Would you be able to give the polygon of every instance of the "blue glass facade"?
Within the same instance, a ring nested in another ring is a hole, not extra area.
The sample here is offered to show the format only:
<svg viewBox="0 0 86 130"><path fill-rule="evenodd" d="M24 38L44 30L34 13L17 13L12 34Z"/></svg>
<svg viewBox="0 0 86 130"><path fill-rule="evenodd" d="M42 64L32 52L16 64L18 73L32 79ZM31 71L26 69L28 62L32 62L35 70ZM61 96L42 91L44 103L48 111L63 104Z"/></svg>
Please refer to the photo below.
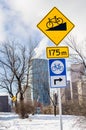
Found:
<svg viewBox="0 0 86 130"><path fill-rule="evenodd" d="M33 59L32 64L32 80L33 94L33 100L35 100L43 104L44 105L49 105L50 104L49 91L49 85L48 70L48 61L44 59Z"/></svg>

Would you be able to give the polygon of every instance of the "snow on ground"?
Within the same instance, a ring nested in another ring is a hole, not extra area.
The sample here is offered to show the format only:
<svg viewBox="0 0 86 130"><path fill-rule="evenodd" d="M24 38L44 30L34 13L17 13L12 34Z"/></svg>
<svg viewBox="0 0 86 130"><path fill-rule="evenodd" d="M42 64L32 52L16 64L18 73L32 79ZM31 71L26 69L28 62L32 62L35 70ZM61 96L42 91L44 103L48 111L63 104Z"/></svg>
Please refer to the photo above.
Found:
<svg viewBox="0 0 86 130"><path fill-rule="evenodd" d="M60 126L59 115L56 116L56 117L53 115L30 115L30 117L26 119L19 119L18 115L17 115L13 113L0 113L0 130L60 130ZM81 123L77 120L80 120L80 117L73 116L69 115L64 115L62 116L63 126L63 130L86 130L86 128L85 123Z"/></svg>

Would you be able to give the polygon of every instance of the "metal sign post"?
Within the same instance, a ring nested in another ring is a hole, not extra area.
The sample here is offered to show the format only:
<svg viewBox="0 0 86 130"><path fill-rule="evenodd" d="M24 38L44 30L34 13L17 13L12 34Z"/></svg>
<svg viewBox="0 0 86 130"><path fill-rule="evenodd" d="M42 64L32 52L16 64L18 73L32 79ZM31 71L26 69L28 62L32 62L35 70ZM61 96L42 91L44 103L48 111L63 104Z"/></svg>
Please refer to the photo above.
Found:
<svg viewBox="0 0 86 130"><path fill-rule="evenodd" d="M62 119L62 108L61 99L61 95L60 88L58 88L59 92L58 91L59 95L59 112L60 124L60 130L63 130L63 126Z"/></svg>
<svg viewBox="0 0 86 130"><path fill-rule="evenodd" d="M51 88L58 88L58 92L59 106L59 111L60 125L60 130L63 130L62 117L62 109L61 98L61 94L60 89L64 87L66 87L66 79L67 81L66 76L66 66L65 59L50 59L49 62L50 77L50 84Z"/></svg>

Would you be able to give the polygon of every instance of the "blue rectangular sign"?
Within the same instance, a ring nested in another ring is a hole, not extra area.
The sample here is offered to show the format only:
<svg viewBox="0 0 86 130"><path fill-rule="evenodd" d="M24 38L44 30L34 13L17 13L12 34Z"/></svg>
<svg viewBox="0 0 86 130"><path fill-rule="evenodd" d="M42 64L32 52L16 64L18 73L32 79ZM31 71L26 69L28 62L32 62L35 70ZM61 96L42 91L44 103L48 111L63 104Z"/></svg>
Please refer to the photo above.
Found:
<svg viewBox="0 0 86 130"><path fill-rule="evenodd" d="M50 78L50 87L53 88L59 88L66 87L66 80L67 82L66 75L66 66L65 59L51 59L49 60L49 64Z"/></svg>
<svg viewBox="0 0 86 130"><path fill-rule="evenodd" d="M49 63L50 76L62 75L66 75L66 66L65 59L50 59L49 62Z"/></svg>

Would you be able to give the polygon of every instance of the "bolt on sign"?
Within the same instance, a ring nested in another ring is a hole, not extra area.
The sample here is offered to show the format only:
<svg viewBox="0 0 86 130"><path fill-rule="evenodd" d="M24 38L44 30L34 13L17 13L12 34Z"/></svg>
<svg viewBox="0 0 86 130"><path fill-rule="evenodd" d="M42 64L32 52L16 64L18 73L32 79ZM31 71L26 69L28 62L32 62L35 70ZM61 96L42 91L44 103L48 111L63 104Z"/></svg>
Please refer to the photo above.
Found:
<svg viewBox="0 0 86 130"><path fill-rule="evenodd" d="M69 48L66 46L59 46L61 47L57 46L59 47L47 47L46 50L47 58L65 58L69 57Z"/></svg>
<svg viewBox="0 0 86 130"><path fill-rule="evenodd" d="M55 7L39 22L37 26L53 43L54 41L54 44L58 45L66 36L74 27L74 24L60 11Z"/></svg>

